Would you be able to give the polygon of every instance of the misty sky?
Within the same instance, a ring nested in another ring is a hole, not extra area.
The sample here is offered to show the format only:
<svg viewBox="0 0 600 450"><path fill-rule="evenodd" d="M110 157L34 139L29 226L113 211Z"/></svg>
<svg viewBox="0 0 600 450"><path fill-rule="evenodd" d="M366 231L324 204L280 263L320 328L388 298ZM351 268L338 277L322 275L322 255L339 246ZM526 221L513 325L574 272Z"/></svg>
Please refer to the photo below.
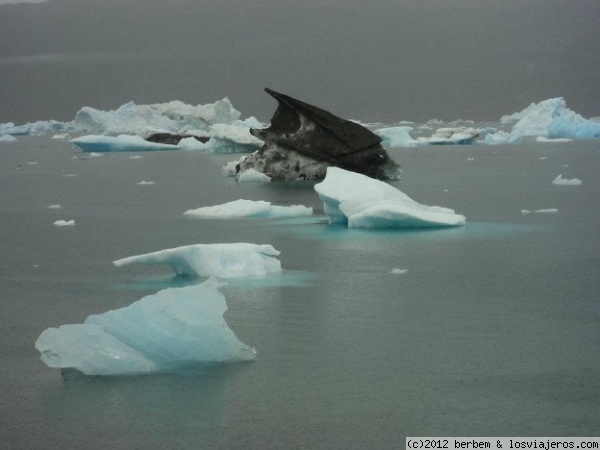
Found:
<svg viewBox="0 0 600 450"><path fill-rule="evenodd" d="M227 95L244 117L252 115L267 121L277 105L262 89L270 87L354 120L394 122L399 120L458 119L493 120L547 98L564 96L569 107L587 117L600 115L600 2L596 0L101 0L50 0L40 3L7 4L0 2L0 121L71 120L82 105L111 110L130 100L140 104L179 100L192 104L213 102Z"/></svg>

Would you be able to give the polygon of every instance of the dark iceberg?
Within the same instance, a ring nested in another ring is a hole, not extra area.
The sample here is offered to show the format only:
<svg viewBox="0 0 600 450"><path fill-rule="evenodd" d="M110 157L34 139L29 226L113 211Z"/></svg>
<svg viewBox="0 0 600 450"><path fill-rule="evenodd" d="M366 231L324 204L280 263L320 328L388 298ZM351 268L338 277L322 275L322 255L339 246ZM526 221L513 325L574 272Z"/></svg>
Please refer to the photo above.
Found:
<svg viewBox="0 0 600 450"><path fill-rule="evenodd" d="M390 158L381 144L382 139L364 127L354 122L337 117L329 112L267 88L265 91L278 101L278 107L273 116L269 127L264 129L250 129L251 134L264 141L263 147L236 166L236 174L252 169L265 174L274 180L323 179L329 166L334 166L382 180L398 179L401 171L399 165Z"/></svg>

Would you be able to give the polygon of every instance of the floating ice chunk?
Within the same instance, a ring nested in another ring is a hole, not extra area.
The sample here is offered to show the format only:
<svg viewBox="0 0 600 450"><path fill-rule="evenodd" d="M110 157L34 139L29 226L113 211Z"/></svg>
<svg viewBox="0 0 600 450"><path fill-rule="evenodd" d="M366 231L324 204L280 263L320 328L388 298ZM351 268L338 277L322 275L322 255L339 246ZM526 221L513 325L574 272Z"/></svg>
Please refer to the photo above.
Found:
<svg viewBox="0 0 600 450"><path fill-rule="evenodd" d="M62 208L62 206L58 204L53 204L48 206L49 209L58 209Z"/></svg>
<svg viewBox="0 0 600 450"><path fill-rule="evenodd" d="M523 137L502 131L499 131L491 134L487 134L483 140L483 143L488 145L507 144L516 144L522 142L522 138Z"/></svg>
<svg viewBox="0 0 600 450"><path fill-rule="evenodd" d="M472 144L477 137L479 137L479 132L473 128L457 127L459 128L439 128L430 138L420 137L416 140L421 145L425 144L434 145L461 145Z"/></svg>
<svg viewBox="0 0 600 450"><path fill-rule="evenodd" d="M135 184L140 185L152 185L156 183L153 181L147 181L143 180Z"/></svg>
<svg viewBox="0 0 600 450"><path fill-rule="evenodd" d="M133 134L142 135L150 131L163 131L177 133L181 130L206 130L211 124L220 123L231 124L239 118L240 112L234 109L228 98L225 98L212 104L194 106L178 101L160 104L140 105L130 102L112 111L103 111L88 107L84 107L78 112L74 122L75 126L79 131L91 133L100 133L113 135L124 134Z"/></svg>
<svg viewBox="0 0 600 450"><path fill-rule="evenodd" d="M571 179L567 179L562 177L562 174L559 174L552 182L552 184L559 185L568 185L572 186L577 185L581 185L582 181L578 179L575 178Z"/></svg>
<svg viewBox="0 0 600 450"><path fill-rule="evenodd" d="M389 273L394 274L404 274L408 272L408 269L403 269L395 268Z"/></svg>
<svg viewBox="0 0 600 450"><path fill-rule="evenodd" d="M69 136L69 134L68 133L65 133L61 134L56 134L52 136L52 139L55 140L64 140L68 138Z"/></svg>
<svg viewBox="0 0 600 450"><path fill-rule="evenodd" d="M36 165L39 163L36 161L31 161L26 163L29 165Z"/></svg>
<svg viewBox="0 0 600 450"><path fill-rule="evenodd" d="M86 152L131 152L165 150L176 150L182 148L174 145L149 142L138 136L122 135L116 137L110 136L88 135L70 140L70 142L76 145Z"/></svg>
<svg viewBox="0 0 600 450"><path fill-rule="evenodd" d="M211 277L223 279L253 276L262 276L273 273L281 272L281 262L274 257L281 253L268 244L260 245L245 243L228 243L226 244L199 244L186 246L140 255L125 258L112 262L119 267L135 264L157 265L164 264L169 265L177 275Z"/></svg>
<svg viewBox="0 0 600 450"><path fill-rule="evenodd" d="M375 134L382 138L382 145L393 148L414 146L418 143L410 136L410 132L413 131L413 127L407 126L400 126L396 127L390 127L378 129L374 131Z"/></svg>
<svg viewBox="0 0 600 450"><path fill-rule="evenodd" d="M524 215L534 213L548 214L549 213L557 213L558 211L558 209L554 208L545 208L547 209L543 209L533 210L533 211L525 209L521 210L521 213Z"/></svg>
<svg viewBox="0 0 600 450"><path fill-rule="evenodd" d="M70 122L65 123L52 120L48 121L39 121L18 126L15 126L14 123L10 123L0 124L0 134L15 135L31 135L42 134L46 132L64 130L73 128L73 124Z"/></svg>
<svg viewBox="0 0 600 450"><path fill-rule="evenodd" d="M263 173L259 172L253 168L250 168L238 174L237 179L238 182L246 182L244 183L253 182L270 182L271 178L267 175Z"/></svg>
<svg viewBox="0 0 600 450"><path fill-rule="evenodd" d="M13 143L19 141L14 136L7 134L0 134L0 142L9 143Z"/></svg>
<svg viewBox="0 0 600 450"><path fill-rule="evenodd" d="M69 220L67 221L63 220L60 220L53 222L53 225L62 227L63 226L73 226L75 225L75 221L73 220Z"/></svg>
<svg viewBox="0 0 600 450"><path fill-rule="evenodd" d="M221 172L223 176L228 177L235 177L237 173L237 169L239 165L240 164L246 160L247 156L242 156L237 160L231 161L227 163L222 167L222 171Z"/></svg>
<svg viewBox="0 0 600 450"><path fill-rule="evenodd" d="M223 316L227 308L226 300L212 279L202 284L180 288L166 289L140 299L127 307L88 317L83 324L67 325L45 330L36 341L35 346L41 354L41 358L49 367L74 368L88 375L110 375L133 374L175 370L204 363L245 361L254 359L256 351L240 341L226 323Z"/></svg>
<svg viewBox="0 0 600 450"><path fill-rule="evenodd" d="M548 138L544 136L537 136L536 139L537 142L550 143L570 142L573 139L565 138Z"/></svg>
<svg viewBox="0 0 600 450"><path fill-rule="evenodd" d="M143 156L137 155L133 155L135 156L130 156L130 159L136 160L139 159L143 159Z"/></svg>
<svg viewBox="0 0 600 450"><path fill-rule="evenodd" d="M464 216L456 214L452 209L435 206L428 206L417 203L404 193L385 183L360 174L333 167L329 167L324 181L314 186L324 204L324 209L329 218L329 224L345 224L349 227L393 228L414 228L455 226L464 225L466 220Z"/></svg>
<svg viewBox="0 0 600 450"><path fill-rule="evenodd" d="M265 201L256 201L240 199L234 201L219 205L198 208L184 212L184 215L187 215L204 218L235 218L248 217L275 218L304 216L313 214L313 209L302 205L282 206L273 205L269 202Z"/></svg>

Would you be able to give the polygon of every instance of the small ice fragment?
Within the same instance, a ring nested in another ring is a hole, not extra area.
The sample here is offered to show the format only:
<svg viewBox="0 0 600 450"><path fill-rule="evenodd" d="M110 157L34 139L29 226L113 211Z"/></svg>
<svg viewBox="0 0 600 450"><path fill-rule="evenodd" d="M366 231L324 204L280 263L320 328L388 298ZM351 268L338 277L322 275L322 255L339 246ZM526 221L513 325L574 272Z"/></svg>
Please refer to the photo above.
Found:
<svg viewBox="0 0 600 450"><path fill-rule="evenodd" d="M133 155L135 156L130 156L130 159L143 159L143 156L137 155Z"/></svg>
<svg viewBox="0 0 600 450"><path fill-rule="evenodd" d="M395 268L389 273L394 274L404 274L408 272L408 269L403 269Z"/></svg>
<svg viewBox="0 0 600 450"><path fill-rule="evenodd" d="M541 157L538 159L543 160L549 159L546 157Z"/></svg>
<svg viewBox="0 0 600 450"><path fill-rule="evenodd" d="M561 174L559 174L552 182L552 184L559 185L570 185L572 186L577 185L581 185L582 181L576 178L570 179L563 178Z"/></svg>
<svg viewBox="0 0 600 450"><path fill-rule="evenodd" d="M62 206L58 204L53 204L48 206L49 209L58 209L62 208Z"/></svg>
<svg viewBox="0 0 600 450"><path fill-rule="evenodd" d="M152 185L156 183L153 181L147 181L143 180L139 182L138 181L137 185Z"/></svg>
<svg viewBox="0 0 600 450"><path fill-rule="evenodd" d="M75 174L65 174L62 176L67 177L76 177L79 175Z"/></svg>
<svg viewBox="0 0 600 450"><path fill-rule="evenodd" d="M58 220L53 223L53 225L58 226L74 226L76 221L72 220L67 221L63 220Z"/></svg>
<svg viewBox="0 0 600 450"><path fill-rule="evenodd" d="M255 201L241 199L234 201L219 205L204 207L184 212L184 215L206 218L239 218L246 217L277 218L313 215L313 209L302 205L281 206L273 205L269 202L263 201Z"/></svg>
<svg viewBox="0 0 600 450"><path fill-rule="evenodd" d="M36 161L31 161L33 162L29 162L26 164L31 165L36 165L39 163Z"/></svg>
<svg viewBox="0 0 600 450"><path fill-rule="evenodd" d="M545 208L547 209L529 210L525 209L521 210L521 213L525 215L525 214L538 213L544 214L545 213L557 213L558 211L558 209L554 208Z"/></svg>
<svg viewBox="0 0 600 450"><path fill-rule="evenodd" d="M270 182L271 178L267 175L259 172L252 168L250 168L240 173L237 177L237 182Z"/></svg>
<svg viewBox="0 0 600 450"><path fill-rule="evenodd" d="M468 161L472 161L475 159L472 157L467 158Z"/></svg>

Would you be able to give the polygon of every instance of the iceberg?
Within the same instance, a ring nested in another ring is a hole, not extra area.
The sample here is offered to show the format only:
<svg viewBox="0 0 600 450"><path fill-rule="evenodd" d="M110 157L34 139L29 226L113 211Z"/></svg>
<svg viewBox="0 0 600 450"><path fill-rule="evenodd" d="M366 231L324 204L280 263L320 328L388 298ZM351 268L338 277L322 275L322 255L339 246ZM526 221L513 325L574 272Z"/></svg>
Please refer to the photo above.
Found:
<svg viewBox="0 0 600 450"><path fill-rule="evenodd" d="M13 136L9 134L0 134L0 142L11 143L19 141Z"/></svg>
<svg viewBox="0 0 600 450"><path fill-rule="evenodd" d="M413 127L407 126L399 126L397 127L393 127L381 128L374 131L375 134L382 138L382 145L393 148L414 146L418 143L410 136L410 132L413 131Z"/></svg>
<svg viewBox="0 0 600 450"><path fill-rule="evenodd" d="M91 315L81 324L64 325L58 328L49 328L42 332L35 344L43 362L52 368L74 368L88 375L122 375L172 371L200 364L246 361L255 359L256 351L239 340L224 320L223 315L227 309L225 297L218 291L216 282L209 280L202 284L180 288L169 288L143 298L126 307L96 315Z"/></svg>
<svg viewBox="0 0 600 450"><path fill-rule="evenodd" d="M458 128L439 128L430 138L420 137L416 140L419 144L432 145L461 145L472 144L477 137L479 137L479 133L476 129L472 128L456 127Z"/></svg>
<svg viewBox="0 0 600 450"><path fill-rule="evenodd" d="M23 125L15 126L14 123L10 123L0 124L0 135L21 135L23 136L41 134L52 131L58 131L73 130L73 122L67 122L65 123L54 120L48 121L39 121L27 123Z"/></svg>
<svg viewBox="0 0 600 450"><path fill-rule="evenodd" d="M52 223L54 224L52 225L60 227L69 226L73 226L75 225L75 221L73 220L67 220L69 221L62 220L58 220Z"/></svg>
<svg viewBox="0 0 600 450"><path fill-rule="evenodd" d="M150 142L138 136L126 135L120 135L115 137L111 136L93 135L85 135L69 141L83 150L89 152L131 152L150 151L177 150L181 148L175 145Z"/></svg>
<svg viewBox="0 0 600 450"><path fill-rule="evenodd" d="M567 108L565 98L560 97L546 100L537 104L533 103L522 111L501 118L502 124L514 124L510 134L515 137L534 136L542 136L553 139L561 138L576 139L600 138L600 122L583 118L582 116Z"/></svg>
<svg viewBox="0 0 600 450"><path fill-rule="evenodd" d="M170 266L177 275L224 279L255 276L263 276L274 273L281 272L281 263L276 257L281 253L268 244L259 245L248 243L222 243L220 244L200 244L184 246L125 258L114 261L113 264L119 267L135 264L158 265L165 264Z"/></svg>
<svg viewBox="0 0 600 450"><path fill-rule="evenodd" d="M104 111L89 107L83 107L77 114L74 121L75 128L81 132L110 135L130 134L143 135L152 131L158 131L179 133L183 130L204 130L213 124L220 123L231 124L239 119L241 113L234 109L229 99L225 98L212 104L194 106L186 104L180 101L172 101L168 103L144 105L137 105L133 102L126 103L114 111Z"/></svg>
<svg viewBox="0 0 600 450"><path fill-rule="evenodd" d="M459 226L465 224L466 220L464 216L456 214L452 209L435 206L427 206L418 203L402 192L385 183L366 176L334 167L329 167L325 180L314 187L319 196L324 203L324 209L329 218L329 224L343 224L349 227L384 228L417 228Z"/></svg>
<svg viewBox="0 0 600 450"><path fill-rule="evenodd" d="M219 205L211 206L185 211L183 215L187 215L204 218L282 218L312 215L314 209L301 205L281 206L273 205L269 202L265 201L256 201L241 199Z"/></svg>
<svg viewBox="0 0 600 450"><path fill-rule="evenodd" d="M567 179L562 177L562 174L559 174L552 182L552 184L559 185L580 185L584 182L576 178L572 179Z"/></svg>

